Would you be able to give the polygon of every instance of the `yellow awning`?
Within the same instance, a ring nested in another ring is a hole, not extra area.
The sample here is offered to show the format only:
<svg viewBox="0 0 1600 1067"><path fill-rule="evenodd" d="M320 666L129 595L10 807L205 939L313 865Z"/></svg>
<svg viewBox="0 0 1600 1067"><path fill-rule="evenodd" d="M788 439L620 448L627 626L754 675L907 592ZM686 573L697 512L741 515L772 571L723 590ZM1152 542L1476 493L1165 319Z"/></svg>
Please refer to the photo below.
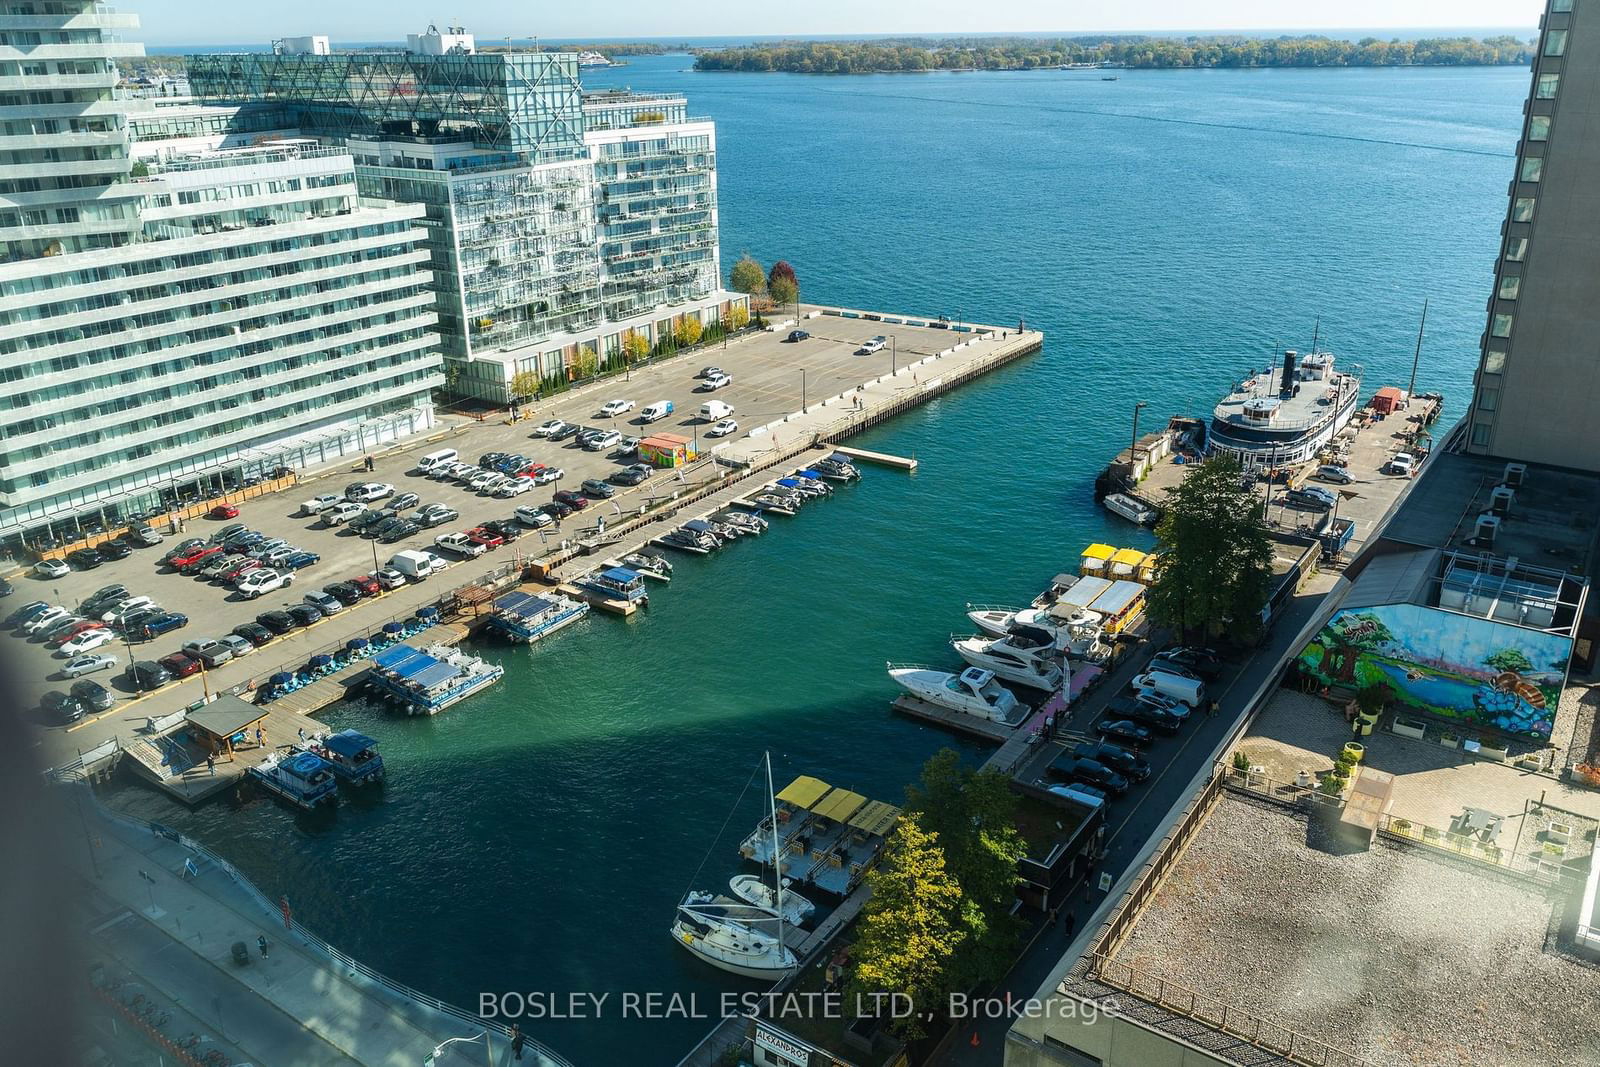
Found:
<svg viewBox="0 0 1600 1067"><path fill-rule="evenodd" d="M776 795L777 799L803 809L808 809L831 789L830 785L812 776L799 776Z"/></svg>
<svg viewBox="0 0 1600 1067"><path fill-rule="evenodd" d="M900 814L900 809L885 802L873 800L868 802L849 818L848 825L871 835L882 837L887 835Z"/></svg>
<svg viewBox="0 0 1600 1067"><path fill-rule="evenodd" d="M860 794L841 788L837 788L821 802L812 807L813 814L844 824L866 802L866 798Z"/></svg>
<svg viewBox="0 0 1600 1067"><path fill-rule="evenodd" d="M1116 551L1110 560L1114 564L1121 564L1136 567L1143 563L1147 555L1144 551L1131 548L1124 548Z"/></svg>
<svg viewBox="0 0 1600 1067"><path fill-rule="evenodd" d="M1097 543L1089 546L1082 552L1081 557L1085 559L1104 560L1111 558L1118 550L1112 546Z"/></svg>

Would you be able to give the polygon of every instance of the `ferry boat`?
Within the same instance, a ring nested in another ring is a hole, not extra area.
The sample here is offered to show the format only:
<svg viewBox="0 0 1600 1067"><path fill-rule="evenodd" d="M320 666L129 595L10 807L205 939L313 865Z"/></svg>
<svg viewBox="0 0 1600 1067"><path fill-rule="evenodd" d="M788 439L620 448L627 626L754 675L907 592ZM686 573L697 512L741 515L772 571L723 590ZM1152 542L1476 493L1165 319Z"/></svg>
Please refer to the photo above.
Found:
<svg viewBox="0 0 1600 1067"><path fill-rule="evenodd" d="M612 567L593 572L580 578L574 583L577 587L603 599L631 604L648 605L648 593L643 578L639 573L624 567Z"/></svg>
<svg viewBox="0 0 1600 1067"><path fill-rule="evenodd" d="M497 633L514 641L532 644L579 620L590 610L589 604L558 595L538 595L522 592L513 592L498 598L494 603L494 612L486 624Z"/></svg>
<svg viewBox="0 0 1600 1067"><path fill-rule="evenodd" d="M1153 526L1160 519L1160 512L1127 494L1121 493L1110 493L1103 498L1102 503L1106 509L1138 525L1145 526Z"/></svg>
<svg viewBox="0 0 1600 1067"><path fill-rule="evenodd" d="M1313 351L1301 360L1295 350L1285 351L1281 370L1253 371L1216 405L1206 438L1205 449L1208 455L1232 455L1247 471L1260 471L1310 462L1349 421L1358 404L1361 390L1360 370L1349 372L1336 370L1332 353Z"/></svg>
<svg viewBox="0 0 1600 1067"><path fill-rule="evenodd" d="M287 754L271 753L260 763L248 768L248 774L270 792L304 810L312 810L324 804L335 804L337 800L337 781L329 764L314 753L301 751Z"/></svg>
<svg viewBox="0 0 1600 1067"><path fill-rule="evenodd" d="M377 740L352 729L331 734L314 737L298 746L301 751L308 752L323 760L331 769L337 778L354 785L364 785L382 782L386 776L383 758L377 751Z"/></svg>
<svg viewBox="0 0 1600 1067"><path fill-rule="evenodd" d="M375 692L394 703L407 714L436 714L499 680L504 674L503 668L447 646L437 645L421 650L402 644L381 651L373 657L374 669L369 673L368 684Z"/></svg>

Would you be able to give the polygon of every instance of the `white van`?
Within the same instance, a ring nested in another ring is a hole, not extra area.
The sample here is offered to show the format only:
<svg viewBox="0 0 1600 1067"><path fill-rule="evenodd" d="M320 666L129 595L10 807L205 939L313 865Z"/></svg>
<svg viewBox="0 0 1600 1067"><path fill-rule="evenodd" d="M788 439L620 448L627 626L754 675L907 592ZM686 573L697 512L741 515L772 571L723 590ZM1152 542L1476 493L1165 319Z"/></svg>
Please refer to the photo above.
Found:
<svg viewBox="0 0 1600 1067"><path fill-rule="evenodd" d="M1136 677L1131 684L1134 689L1147 691L1193 708L1199 708L1205 700L1205 686L1201 680L1170 673L1153 667L1145 673Z"/></svg>
<svg viewBox="0 0 1600 1067"><path fill-rule="evenodd" d="M707 421L717 421L731 416L734 412L733 406L722 401L712 400L701 405L699 413L701 418Z"/></svg>
<svg viewBox="0 0 1600 1067"><path fill-rule="evenodd" d="M672 401L660 401L649 404L640 410L640 418L647 423L658 421L672 414L674 407Z"/></svg>
<svg viewBox="0 0 1600 1067"><path fill-rule="evenodd" d="M387 566L413 580L420 581L429 576L435 569L432 554L414 550L403 550L394 554Z"/></svg>
<svg viewBox="0 0 1600 1067"><path fill-rule="evenodd" d="M459 454L456 449L442 449L425 455L418 460L416 469L421 473L428 474L442 465L452 464L458 460Z"/></svg>

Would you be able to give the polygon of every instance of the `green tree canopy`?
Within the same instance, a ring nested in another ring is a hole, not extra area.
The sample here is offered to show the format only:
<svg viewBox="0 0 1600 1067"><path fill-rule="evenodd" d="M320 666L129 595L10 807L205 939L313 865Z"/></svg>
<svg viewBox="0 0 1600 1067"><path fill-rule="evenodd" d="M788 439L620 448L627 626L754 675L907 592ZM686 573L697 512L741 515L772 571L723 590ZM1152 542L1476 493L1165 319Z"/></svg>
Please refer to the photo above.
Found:
<svg viewBox="0 0 1600 1067"><path fill-rule="evenodd" d="M630 363L645 358L649 354L651 347L649 340L644 335L629 329L622 341L622 350Z"/></svg>
<svg viewBox="0 0 1600 1067"><path fill-rule="evenodd" d="M773 301L780 306L795 303L798 298L798 287L793 280L786 278L777 278L768 282L768 294Z"/></svg>
<svg viewBox="0 0 1600 1067"><path fill-rule="evenodd" d="M747 254L739 259L733 266L730 273L730 286L733 290L750 295L758 295L766 289L766 273L758 262Z"/></svg>
<svg viewBox="0 0 1600 1067"><path fill-rule="evenodd" d="M1229 630L1244 640L1255 636L1261 628L1260 613L1270 595L1273 549L1259 518L1260 504L1244 481L1239 463L1230 457L1216 456L1195 467L1178 486L1168 490L1165 514L1156 531L1162 551L1160 568L1146 598L1152 620L1177 631L1216 634Z"/></svg>
<svg viewBox="0 0 1600 1067"><path fill-rule="evenodd" d="M880 862L865 876L872 893L863 908L853 955L853 967L847 981L846 1003L871 1006L875 994L901 994L909 997L916 1011L908 1018L894 1020L890 1027L906 1040L925 1036L924 1024L916 1015L947 1004L949 964L963 937L956 920L962 906L962 889L948 871L945 857L935 835L923 829L918 813L906 813L888 837Z"/></svg>
<svg viewBox="0 0 1600 1067"><path fill-rule="evenodd" d="M949 991L963 990L1000 978L1012 960L1021 925L1012 917L1018 864L1027 847L1015 825L1017 801L1006 775L996 771L976 771L962 764L956 751L946 748L933 755L923 767L919 784L907 788L907 810L919 814L921 825L937 837L950 872L962 889L962 910L957 922L963 940L951 966Z"/></svg>
<svg viewBox="0 0 1600 1067"><path fill-rule="evenodd" d="M593 347L583 346L572 363L575 380L583 380L594 377L598 373L599 363L598 355Z"/></svg>

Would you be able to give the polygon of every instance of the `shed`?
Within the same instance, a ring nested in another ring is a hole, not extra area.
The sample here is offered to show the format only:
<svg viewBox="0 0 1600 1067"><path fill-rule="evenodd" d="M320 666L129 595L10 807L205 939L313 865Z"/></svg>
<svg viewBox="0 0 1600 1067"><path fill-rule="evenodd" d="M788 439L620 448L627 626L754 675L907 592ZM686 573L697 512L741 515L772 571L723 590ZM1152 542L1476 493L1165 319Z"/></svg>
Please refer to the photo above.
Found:
<svg viewBox="0 0 1600 1067"><path fill-rule="evenodd" d="M270 714L267 710L231 695L223 695L203 707L186 712L185 720L202 747L212 754L232 754L234 738L248 735Z"/></svg>
<svg viewBox="0 0 1600 1067"><path fill-rule="evenodd" d="M696 456L691 440L680 435L668 433L657 433L644 438L638 446L638 455L642 461L661 468L672 468L688 462Z"/></svg>
<svg viewBox="0 0 1600 1067"><path fill-rule="evenodd" d="M1384 386L1379 389L1372 398L1371 405L1376 412L1383 414L1388 414L1398 410L1403 407L1407 399L1405 391L1393 386Z"/></svg>

